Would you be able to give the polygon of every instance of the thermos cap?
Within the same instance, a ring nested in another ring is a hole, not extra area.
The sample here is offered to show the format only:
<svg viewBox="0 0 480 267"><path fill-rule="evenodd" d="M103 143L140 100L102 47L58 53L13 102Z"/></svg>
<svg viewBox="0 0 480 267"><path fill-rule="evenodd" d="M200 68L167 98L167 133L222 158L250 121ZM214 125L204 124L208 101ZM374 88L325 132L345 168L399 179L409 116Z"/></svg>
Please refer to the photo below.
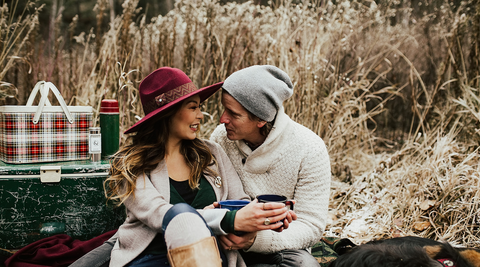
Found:
<svg viewBox="0 0 480 267"><path fill-rule="evenodd" d="M114 99L104 99L101 101L100 112L101 113L119 113L119 110L118 101Z"/></svg>

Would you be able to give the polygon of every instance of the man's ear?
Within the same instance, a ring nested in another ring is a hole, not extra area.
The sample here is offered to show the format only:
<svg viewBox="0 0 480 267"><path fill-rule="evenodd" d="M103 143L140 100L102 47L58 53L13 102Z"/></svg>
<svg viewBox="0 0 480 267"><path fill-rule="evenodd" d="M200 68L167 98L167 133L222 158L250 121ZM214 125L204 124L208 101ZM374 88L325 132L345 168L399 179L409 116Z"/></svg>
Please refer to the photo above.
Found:
<svg viewBox="0 0 480 267"><path fill-rule="evenodd" d="M260 119L257 123L257 127L260 128L261 128L268 122L261 120Z"/></svg>

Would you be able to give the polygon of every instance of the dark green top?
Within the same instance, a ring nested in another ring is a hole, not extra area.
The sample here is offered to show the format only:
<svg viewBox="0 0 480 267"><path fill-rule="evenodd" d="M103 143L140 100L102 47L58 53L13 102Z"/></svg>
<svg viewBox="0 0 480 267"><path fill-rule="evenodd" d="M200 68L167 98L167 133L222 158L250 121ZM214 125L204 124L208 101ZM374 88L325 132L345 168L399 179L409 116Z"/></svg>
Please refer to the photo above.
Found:
<svg viewBox="0 0 480 267"><path fill-rule="evenodd" d="M202 175L198 189L191 189L188 184L188 181L178 182L170 179L170 204L186 203L197 209L202 209L206 206L210 205L217 200L213 188L203 175ZM142 254L165 254L167 251L163 233L158 233L155 238L145 250ZM224 231L228 233L234 233L234 222L236 211L228 211L223 219L222 218L221 226Z"/></svg>

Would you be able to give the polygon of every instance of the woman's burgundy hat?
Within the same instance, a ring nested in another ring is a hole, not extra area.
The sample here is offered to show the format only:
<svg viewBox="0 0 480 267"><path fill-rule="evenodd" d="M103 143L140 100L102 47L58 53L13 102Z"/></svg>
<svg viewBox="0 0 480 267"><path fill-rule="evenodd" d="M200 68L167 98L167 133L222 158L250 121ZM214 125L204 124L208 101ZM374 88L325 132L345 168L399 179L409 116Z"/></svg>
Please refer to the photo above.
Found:
<svg viewBox="0 0 480 267"><path fill-rule="evenodd" d="M200 101L201 103L221 88L223 82L218 83L199 89L195 86L188 76L182 71L175 68L163 67L154 71L146 77L143 80L140 84L139 89L140 96L145 116L131 127L123 133L127 134L138 131L139 126L145 123L161 112L190 97L196 95L200 95Z"/></svg>

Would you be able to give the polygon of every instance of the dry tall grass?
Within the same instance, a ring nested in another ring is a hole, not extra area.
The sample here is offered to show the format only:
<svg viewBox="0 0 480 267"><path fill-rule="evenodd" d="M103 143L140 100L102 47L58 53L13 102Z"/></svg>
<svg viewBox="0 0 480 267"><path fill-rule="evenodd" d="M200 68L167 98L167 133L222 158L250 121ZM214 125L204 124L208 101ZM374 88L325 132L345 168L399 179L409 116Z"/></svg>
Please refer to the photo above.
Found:
<svg viewBox="0 0 480 267"><path fill-rule="evenodd" d="M270 64L278 66L290 75L295 85L294 96L284 104L291 117L319 134L326 142L331 158L334 179L331 198L331 221L326 234L349 237L359 242L375 238L412 234L479 247L480 218L477 214L480 181L478 146L479 142L480 106L479 92L480 4L473 0L465 1L456 7L449 1L376 1L324 1L321 5L295 4L287 0L270 6L258 6L251 2L222 4L214 0L180 0L171 12L147 22L137 6L139 0L125 0L122 13L115 17L106 33L96 29L74 36L75 20L62 32L58 15L55 38L44 41L39 37L35 11L20 18L12 18L5 4L0 15L2 38L0 60L2 85L19 88L18 101L23 104L29 91L38 79L53 81L72 105L92 105L97 111L102 97L119 99L121 107L121 130L126 130L142 113L137 89L140 79L161 65L182 68L199 87L221 81L234 71L255 64ZM221 107L218 94L205 103L204 110L213 116L204 123L202 134L207 137L218 122ZM100 26L108 10L107 1L98 0L97 9ZM45 47L54 47L50 54Z"/></svg>

